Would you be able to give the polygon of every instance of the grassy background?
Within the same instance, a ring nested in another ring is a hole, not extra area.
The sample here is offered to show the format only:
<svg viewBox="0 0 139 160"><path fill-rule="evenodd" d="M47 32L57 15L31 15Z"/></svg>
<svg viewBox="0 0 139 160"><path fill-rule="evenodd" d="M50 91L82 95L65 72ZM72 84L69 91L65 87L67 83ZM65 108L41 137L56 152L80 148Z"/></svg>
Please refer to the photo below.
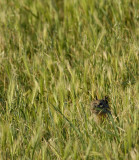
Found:
<svg viewBox="0 0 139 160"><path fill-rule="evenodd" d="M0 0L0 159L38 159L70 159L105 159L126 160L131 159L135 160L139 158L139 138L138 134L139 124L139 108L138 104L139 90L139 11L139 0L133 0L65 0L63 4L61 0ZM110 101L113 118L113 124L112 119L101 124L95 124L90 113L90 106L91 100L97 95L100 99L107 95L110 97Z"/></svg>

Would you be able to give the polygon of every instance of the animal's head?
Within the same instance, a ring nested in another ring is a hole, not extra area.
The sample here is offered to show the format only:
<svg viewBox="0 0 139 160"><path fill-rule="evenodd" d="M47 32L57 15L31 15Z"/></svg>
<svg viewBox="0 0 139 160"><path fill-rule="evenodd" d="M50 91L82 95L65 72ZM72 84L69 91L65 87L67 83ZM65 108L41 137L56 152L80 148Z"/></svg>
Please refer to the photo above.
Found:
<svg viewBox="0 0 139 160"><path fill-rule="evenodd" d="M96 100L93 101L91 107L92 105L92 112L96 114L102 115L111 114L109 104L109 99L106 95L105 98L100 100L99 101L96 97Z"/></svg>

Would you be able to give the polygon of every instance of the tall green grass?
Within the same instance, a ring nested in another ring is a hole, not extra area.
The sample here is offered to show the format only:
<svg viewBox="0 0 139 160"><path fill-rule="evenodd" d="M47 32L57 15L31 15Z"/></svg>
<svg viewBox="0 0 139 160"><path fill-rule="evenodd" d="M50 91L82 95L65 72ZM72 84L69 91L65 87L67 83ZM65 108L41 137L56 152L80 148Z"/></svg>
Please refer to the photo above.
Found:
<svg viewBox="0 0 139 160"><path fill-rule="evenodd" d="M139 159L139 136L138 132L139 126L139 107L138 103L139 91L139 10L139 0L131 0L67 0L63 1L49 0L0 0L0 102L0 159L38 159L70 159L115 159L126 160L130 159L135 160ZM95 123L90 112L90 104L96 95L101 99L107 94L110 98L110 103L113 117L100 124Z"/></svg>

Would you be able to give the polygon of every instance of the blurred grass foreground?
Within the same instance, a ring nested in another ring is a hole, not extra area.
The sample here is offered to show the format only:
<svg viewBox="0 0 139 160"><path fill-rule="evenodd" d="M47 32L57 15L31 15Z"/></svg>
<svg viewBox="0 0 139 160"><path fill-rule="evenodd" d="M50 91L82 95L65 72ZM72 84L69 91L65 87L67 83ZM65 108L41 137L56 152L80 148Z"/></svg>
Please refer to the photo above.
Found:
<svg viewBox="0 0 139 160"><path fill-rule="evenodd" d="M83 159L94 160L106 159L111 160L139 160L139 74L139 0L48 0L0 0L0 159L7 160L25 159L40 160L52 159L69 160ZM100 124L95 123L90 112L90 104L96 95L102 99L107 94L110 99L110 103L113 119L106 120Z"/></svg>

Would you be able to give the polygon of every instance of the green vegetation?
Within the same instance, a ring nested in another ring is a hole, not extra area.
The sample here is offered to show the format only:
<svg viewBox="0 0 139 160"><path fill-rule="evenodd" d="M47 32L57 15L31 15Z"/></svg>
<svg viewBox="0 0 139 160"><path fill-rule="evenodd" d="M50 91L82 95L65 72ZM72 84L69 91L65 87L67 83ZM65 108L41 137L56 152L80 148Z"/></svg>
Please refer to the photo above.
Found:
<svg viewBox="0 0 139 160"><path fill-rule="evenodd" d="M43 159L63 159L68 160L75 159L101 160L99 159L118 160L135 160L139 159L139 136L138 132L139 128L139 103L138 99L139 95L139 33L139 0L65 0L63 4L59 1L53 0L0 0L0 159L28 159L36 160ZM96 124L93 120L90 111L90 104L96 95L101 99L107 94L110 98L110 103L113 117L100 124Z"/></svg>

